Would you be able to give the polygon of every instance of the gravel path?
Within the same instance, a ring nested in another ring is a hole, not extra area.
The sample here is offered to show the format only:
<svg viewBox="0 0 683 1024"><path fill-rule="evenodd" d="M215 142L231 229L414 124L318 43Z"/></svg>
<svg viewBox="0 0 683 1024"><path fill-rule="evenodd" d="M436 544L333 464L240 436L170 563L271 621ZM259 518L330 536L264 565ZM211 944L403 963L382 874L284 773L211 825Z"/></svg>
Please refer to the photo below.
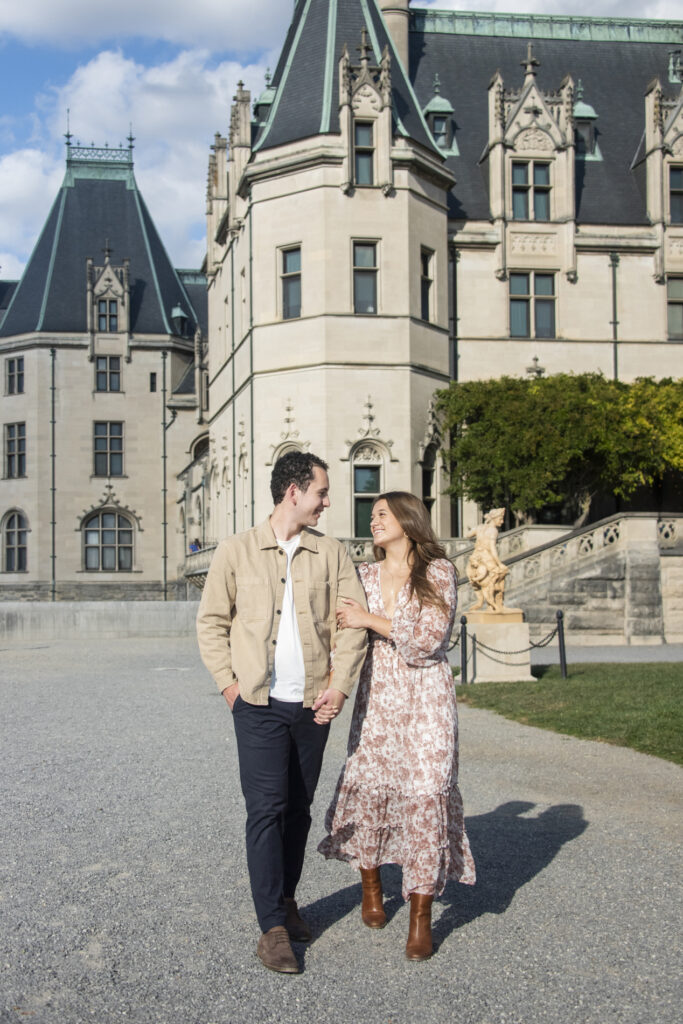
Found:
<svg viewBox="0 0 683 1024"><path fill-rule="evenodd" d="M358 876L344 864L326 863L314 849L343 756L349 711L336 723L327 752L300 899L317 938L310 948L298 947L305 969L301 976L285 977L266 972L254 955L257 933L243 855L243 813L230 715L200 663L193 642L185 638L19 646L0 651L4 708L0 917L2 966L0 1021L104 1024L452 1024L678 1024L683 993L679 982L681 901L679 858L683 771L672 764L626 750L560 736L507 721L486 711L461 709L461 784L479 880L475 888L450 884L435 912L438 953L425 964L408 964L402 956L408 922L397 868L384 869L390 924L377 934L360 925Z"/></svg>

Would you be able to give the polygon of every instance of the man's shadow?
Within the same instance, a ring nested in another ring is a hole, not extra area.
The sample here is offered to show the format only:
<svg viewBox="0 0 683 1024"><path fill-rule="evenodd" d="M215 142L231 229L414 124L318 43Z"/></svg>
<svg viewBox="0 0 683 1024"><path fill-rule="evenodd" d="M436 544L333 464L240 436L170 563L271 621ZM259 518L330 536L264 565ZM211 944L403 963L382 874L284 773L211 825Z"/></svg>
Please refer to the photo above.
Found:
<svg viewBox="0 0 683 1024"><path fill-rule="evenodd" d="M466 826L477 870L477 882L473 887L450 881L438 903L444 908L432 931L437 946L454 930L487 913L501 914L510 906L516 892L550 863L564 844L578 837L589 826L579 805L563 804L550 807L534 818L525 816L536 805L522 801L510 801L488 813L467 818ZM361 886L356 883L303 907L305 916L317 937L349 913L358 911L361 899ZM393 864L382 868L382 878L385 895L385 908L389 921L404 904L401 894L401 869Z"/></svg>

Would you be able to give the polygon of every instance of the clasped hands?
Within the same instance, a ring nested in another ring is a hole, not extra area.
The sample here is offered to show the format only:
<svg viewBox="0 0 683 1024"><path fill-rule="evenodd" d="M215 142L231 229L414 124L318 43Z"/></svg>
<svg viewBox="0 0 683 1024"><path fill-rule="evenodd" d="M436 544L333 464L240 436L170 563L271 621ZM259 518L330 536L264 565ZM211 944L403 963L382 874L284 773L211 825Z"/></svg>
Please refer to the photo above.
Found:
<svg viewBox="0 0 683 1024"><path fill-rule="evenodd" d="M319 693L312 707L316 724L327 725L339 714L343 707L346 697L340 690L329 687ZM239 684L236 682L223 690L222 694L232 712L239 692Z"/></svg>

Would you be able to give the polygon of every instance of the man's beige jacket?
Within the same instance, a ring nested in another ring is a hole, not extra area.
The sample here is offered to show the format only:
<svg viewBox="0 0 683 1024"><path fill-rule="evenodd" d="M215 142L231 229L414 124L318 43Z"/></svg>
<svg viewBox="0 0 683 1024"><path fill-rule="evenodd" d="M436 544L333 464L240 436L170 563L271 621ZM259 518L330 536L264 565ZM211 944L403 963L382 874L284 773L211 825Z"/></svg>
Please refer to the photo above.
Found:
<svg viewBox="0 0 683 1024"><path fill-rule="evenodd" d="M197 631L201 657L221 691L238 681L241 696L247 703L267 706L285 584L287 557L275 538L268 519L259 526L221 542L215 553L207 575L197 618ZM291 564L293 591L306 672L304 706L310 707L327 683L330 666L330 649L334 649L334 687L349 696L358 677L365 657L367 642L366 631L361 629L336 630L336 610L341 598L352 598L367 607L365 595L350 557L340 542L304 527Z"/></svg>

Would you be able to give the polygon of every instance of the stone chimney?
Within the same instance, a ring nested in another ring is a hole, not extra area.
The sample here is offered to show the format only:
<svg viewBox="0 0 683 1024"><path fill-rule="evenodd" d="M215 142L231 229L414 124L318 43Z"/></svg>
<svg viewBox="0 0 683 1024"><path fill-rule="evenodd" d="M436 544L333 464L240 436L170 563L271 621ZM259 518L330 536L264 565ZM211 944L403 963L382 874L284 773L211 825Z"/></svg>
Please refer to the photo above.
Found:
<svg viewBox="0 0 683 1024"><path fill-rule="evenodd" d="M379 5L396 51L407 73L408 70L409 58L409 24L410 20L409 7L410 0L379 0Z"/></svg>

